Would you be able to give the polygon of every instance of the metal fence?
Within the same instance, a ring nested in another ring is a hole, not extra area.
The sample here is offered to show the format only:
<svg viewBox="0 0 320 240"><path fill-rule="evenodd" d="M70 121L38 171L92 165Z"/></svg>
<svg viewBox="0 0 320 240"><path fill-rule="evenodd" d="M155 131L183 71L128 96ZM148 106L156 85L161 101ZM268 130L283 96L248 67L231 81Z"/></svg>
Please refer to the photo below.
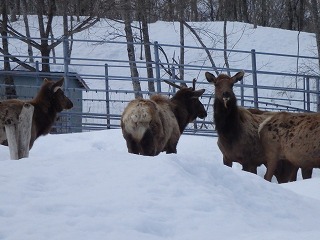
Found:
<svg viewBox="0 0 320 240"><path fill-rule="evenodd" d="M148 87L148 81L154 82L157 93L173 96L175 89L163 82L164 79L179 82L174 76L178 74L179 67L184 68L184 80L187 84L191 84L193 78L198 78L196 88L205 88L206 91L201 100L208 111L208 117L203 121L197 120L194 124L190 124L185 132L191 134L210 135L214 134L213 112L212 108L213 100L213 86L209 85L203 76L206 71L214 72L228 72L233 75L240 70L244 70L246 74L241 83L235 85L234 90L238 99L238 105L274 111L320 111L319 76L311 73L314 70L310 66L317 66L318 59L313 57L257 52L253 50L246 51L234 50L226 50L233 68L224 68L223 56L225 49L208 49L218 67L213 68L203 48L195 46L184 46L187 62L181 67L174 58L175 52L179 52L180 46L155 42L149 45L153 48L152 65L154 79L147 78L146 61L140 59L135 61L139 74L142 95L147 98L150 94ZM127 103L134 98L134 93L132 86L132 81L127 54L127 42L88 40L72 40L64 39L61 45L57 46L50 60L51 73L42 73L41 68L41 58L39 53L34 54L34 63L31 62L25 50L17 47L20 41L12 38L8 39L21 51L9 56L12 69L10 72L0 71L0 76L22 76L37 79L39 83L44 76L56 78L62 75L65 79L65 88L67 95L75 97L71 100L81 102L80 107L61 113L69 124L57 124L55 128L66 128L56 132L74 132L116 128L120 128L120 116ZM20 67L12 58L17 58L35 67L35 71L28 71ZM71 86L70 79L76 72L79 82L83 82L87 87L80 84ZM68 57L68 47L72 42L73 48L72 57ZM140 43L134 43L137 54L143 47ZM20 85L15 87L30 87L30 83ZM4 82L0 82L0 90L6 87ZM301 66L309 66L308 70L301 71ZM84 56L80 49L86 49L86 53L91 53ZM72 121L73 118L82 119L79 121ZM3 66L3 54L0 58ZM3 90L1 98L5 98ZM286 63L281 67L281 62ZM269 63L265 64L266 58ZM32 39L38 41L41 39Z"/></svg>

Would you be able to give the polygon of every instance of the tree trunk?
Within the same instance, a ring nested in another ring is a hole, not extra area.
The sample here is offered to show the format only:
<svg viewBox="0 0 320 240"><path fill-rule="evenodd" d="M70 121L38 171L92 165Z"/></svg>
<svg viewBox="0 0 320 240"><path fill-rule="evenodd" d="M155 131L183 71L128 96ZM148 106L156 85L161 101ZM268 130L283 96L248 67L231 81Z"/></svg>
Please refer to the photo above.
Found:
<svg viewBox="0 0 320 240"><path fill-rule="evenodd" d="M68 23L68 11L67 13L68 6L68 2L65 3L65 8L63 8L63 33L64 37L68 39L68 28L69 30ZM69 42L70 41L66 40L67 48L68 52L67 53L68 64L70 64L70 59L71 55Z"/></svg>
<svg viewBox="0 0 320 240"><path fill-rule="evenodd" d="M147 8L145 0L139 0L139 8L141 21L142 27L143 42L145 51L145 57L147 70L148 84L148 89L150 93L154 93L155 91L155 87L153 79L154 79L152 64L151 50L150 45L149 35L147 17Z"/></svg>
<svg viewBox="0 0 320 240"><path fill-rule="evenodd" d="M29 25L28 18L28 6L26 0L21 0L22 7L23 19L25 25L26 35L28 42L27 46L29 59L30 63L33 63L34 61L33 56L33 52L32 47L30 43L30 38L31 38Z"/></svg>
<svg viewBox="0 0 320 240"><path fill-rule="evenodd" d="M293 30L293 25L294 19L293 20L294 13L293 15L293 10L291 2L291 0L286 0L287 16L287 29L289 30Z"/></svg>
<svg viewBox="0 0 320 240"><path fill-rule="evenodd" d="M9 5L11 10L10 19L11 22L14 22L18 20L17 17L19 9L19 2L20 4L19 0L11 0L10 2L9 0Z"/></svg>
<svg viewBox="0 0 320 240"><path fill-rule="evenodd" d="M180 52L179 67L179 71L180 79L183 80L184 80L184 67L183 67L185 62L184 60L185 56L184 47L184 26L183 21L181 21L179 22L180 26Z"/></svg>
<svg viewBox="0 0 320 240"><path fill-rule="evenodd" d="M320 24L319 19L320 19L318 11L319 8L318 7L317 0L311 0L311 5L313 6L310 6L311 10L311 12L313 20L314 31L316 35L316 39L318 55L318 67L320 71L320 27L319 29Z"/></svg>
<svg viewBox="0 0 320 240"><path fill-rule="evenodd" d="M230 72L230 68L228 60L227 45L227 20L225 16L223 29L224 41L224 58L225 64L227 71L227 72L229 76L231 75Z"/></svg>
<svg viewBox="0 0 320 240"><path fill-rule="evenodd" d="M197 4L198 0L192 0L190 1L191 15L191 19L189 20L194 21L198 21L199 19L197 18L199 18L198 14L199 16L198 12L198 8Z"/></svg>
<svg viewBox="0 0 320 240"><path fill-rule="evenodd" d="M180 38L180 50L179 69L180 80L185 80L184 77L184 65L185 61L184 38L184 27L185 17L184 13L186 5L185 4L184 0L180 0L179 3L180 7L179 10L179 14Z"/></svg>
<svg viewBox="0 0 320 240"><path fill-rule="evenodd" d="M134 41L133 36L133 34L131 26L131 5L130 0L121 0L121 4L123 9L122 13L125 26L124 30L125 30L126 39L127 43L127 48L129 63L131 74L133 89L135 92L135 98L142 97L138 71L137 69L135 55L135 51L133 41Z"/></svg>
<svg viewBox="0 0 320 240"><path fill-rule="evenodd" d="M1 7L2 5L1 12L3 20L1 31L2 40L2 44L4 53L4 71L11 71L11 69L9 57L9 47L7 29L8 23L7 4L7 0L1 0ZM15 87L13 77L6 73L5 77L4 82L6 86L5 89L5 94L7 98L7 99L16 98L17 96Z"/></svg>
<svg viewBox="0 0 320 240"><path fill-rule="evenodd" d="M241 1L242 17L243 21L247 23L249 23L248 7L247 0L241 0Z"/></svg>
<svg viewBox="0 0 320 240"><path fill-rule="evenodd" d="M48 8L48 15L47 24L45 28L43 15L45 11L44 6L45 8L45 5L44 0L38 0L37 3L37 12L39 25L39 29L41 40L41 45L39 50L40 50L42 58L42 71L45 72L50 72L50 64L49 66L50 61L49 56L50 58L50 53L51 49L49 47L49 42L48 44L49 39L49 35L52 28L52 21L56 11L55 0L51 0L49 5Z"/></svg>

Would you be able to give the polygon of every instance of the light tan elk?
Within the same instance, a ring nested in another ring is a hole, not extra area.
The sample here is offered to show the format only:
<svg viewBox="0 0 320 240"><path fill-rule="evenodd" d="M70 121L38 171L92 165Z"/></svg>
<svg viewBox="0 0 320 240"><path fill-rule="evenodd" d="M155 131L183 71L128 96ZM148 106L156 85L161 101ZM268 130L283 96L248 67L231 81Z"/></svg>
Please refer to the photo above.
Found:
<svg viewBox="0 0 320 240"><path fill-rule="evenodd" d="M310 178L312 174L312 169L320 167L320 113L298 113L278 112L261 123L259 130L260 138L266 155L267 167L267 171L265 175L266 180L270 181L280 160L285 159L297 168L302 168L302 174L303 178Z"/></svg>
<svg viewBox="0 0 320 240"><path fill-rule="evenodd" d="M166 151L166 153L176 153L178 141L186 126L198 117L203 119L208 115L203 105L199 99L205 91L204 89L199 90L195 90L195 79L192 87L181 87L168 81L167 83L179 89L174 96L170 99L161 95L154 95L149 98L151 99L137 99L133 100L128 104L123 113L121 119L121 124L122 132L127 144L128 152L130 153L153 156L158 155L161 151Z"/></svg>

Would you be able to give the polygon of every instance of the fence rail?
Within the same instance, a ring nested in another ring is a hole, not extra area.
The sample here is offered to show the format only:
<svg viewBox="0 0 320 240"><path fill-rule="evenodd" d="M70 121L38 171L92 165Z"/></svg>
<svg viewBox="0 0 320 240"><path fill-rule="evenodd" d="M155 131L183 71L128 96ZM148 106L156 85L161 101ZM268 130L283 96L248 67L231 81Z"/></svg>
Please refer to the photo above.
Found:
<svg viewBox="0 0 320 240"><path fill-rule="evenodd" d="M153 49L153 61L148 63L142 60L135 61L138 70L141 89L140 93L145 97L151 94L148 88L148 82L153 82L157 93L170 96L174 95L175 89L164 83L163 79L179 82L174 76L178 73L179 67L183 67L187 84L192 84L192 78L198 78L197 88L205 88L206 91L201 100L208 111L208 117L202 121L198 120L186 129L186 134L215 135L213 119L213 86L210 86L204 78L204 71L210 71L229 72L233 74L240 70L244 70L246 74L241 83L235 85L234 90L238 99L238 104L245 107L251 107L274 111L320 111L319 76L305 71L298 72L294 67L298 59L303 64L317 65L318 59L313 57L273 53L258 52L254 50L245 51L239 50L208 49L216 61L217 68L213 68L206 56L203 48L194 46L183 46L189 63L180 66L176 61L167 62L168 56L173 56L181 46L165 44L155 42L150 44ZM67 95L72 97L72 101L77 103L73 109L61 113L60 118L67 122L57 122L56 126L57 132L74 132L116 128L120 128L120 116L127 103L134 98L136 92L132 88L132 80L129 67L130 62L126 60L127 54L127 42L114 42L97 40L63 39L61 44L55 50L55 54L49 57L51 72L47 73L42 72L41 58L37 52L34 57L35 62L31 62L26 52L16 52L12 55L0 55L0 66L4 64L5 57L10 58L11 71L0 71L0 99L6 99L6 86L4 79L9 76L13 77L16 88L33 89L38 88L44 77L55 78L65 76L65 90ZM68 44L73 40L73 49L92 48L92 55L83 57L80 52L75 52L68 58ZM235 63L234 68L224 69L223 54L225 50L229 55L229 60ZM35 71L27 71L17 64L14 57L34 67ZM147 64L151 65L155 78L147 78ZM278 72L280 62L292 62L291 67L285 66ZM9 38L11 45L19 45L19 39ZM138 51L142 43L133 43ZM27 98L27 95L19 94L19 98ZM103 50L110 53L100 54ZM32 39L38 42L42 39ZM18 82L18 78L25 79ZM283 61L285 57L289 61ZM269 63L265 64L267 58Z"/></svg>

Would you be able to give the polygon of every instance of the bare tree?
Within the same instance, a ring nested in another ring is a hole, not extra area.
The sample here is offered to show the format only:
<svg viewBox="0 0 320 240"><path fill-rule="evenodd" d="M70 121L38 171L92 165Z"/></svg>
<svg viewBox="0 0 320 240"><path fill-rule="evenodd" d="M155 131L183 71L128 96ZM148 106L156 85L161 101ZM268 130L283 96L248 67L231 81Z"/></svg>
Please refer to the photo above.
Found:
<svg viewBox="0 0 320 240"><path fill-rule="evenodd" d="M33 63L34 62L32 46L30 42L31 38L29 25L28 16L28 5L26 0L21 0L21 2L22 8L21 8L23 15L23 19L25 26L27 42L28 55L31 63Z"/></svg>
<svg viewBox="0 0 320 240"><path fill-rule="evenodd" d="M140 19L142 27L143 44L144 46L147 71L148 83L148 89L150 93L154 93L155 91L155 87L153 79L154 79L152 64L151 50L150 46L149 33L148 28L147 11L148 7L147 6L146 0L138 0L138 8L140 15Z"/></svg>
<svg viewBox="0 0 320 240"><path fill-rule="evenodd" d="M181 22L191 31L191 32L197 39L200 44L203 48L207 54L209 60L212 66L212 67L217 75L219 75L219 71L218 71L214 61L209 51L209 50L203 42L197 33L189 24L184 21Z"/></svg>
<svg viewBox="0 0 320 240"><path fill-rule="evenodd" d="M180 32L180 52L179 67L179 71L180 79L183 80L184 80L184 65L185 61L184 60L185 56L184 51L184 25L185 17L184 13L185 9L185 1L181 0L179 0L180 5L179 16L180 22L179 20Z"/></svg>
<svg viewBox="0 0 320 240"><path fill-rule="evenodd" d="M314 31L316 36L317 49L318 53L318 66L320 70L320 28L319 30L320 22L319 9L319 5L317 0L312 0L310 1L311 5L309 5L311 12L313 20Z"/></svg>
<svg viewBox="0 0 320 240"><path fill-rule="evenodd" d="M56 1L52 0L48 2L44 0L35 0L36 6L35 6L37 13L39 27L39 31L41 39L40 44L37 42L27 37L10 26L7 26L5 29L6 33L18 38L20 40L33 47L37 49L41 52L42 62L42 71L46 72L50 72L50 67L49 62L50 52L57 46L62 43L64 36L68 37L74 34L82 31L89 28L99 21L98 17L89 16L79 23L71 28L60 37L54 40L49 44L49 37L52 30L52 20L56 13ZM14 57L8 52L7 54L11 60L31 71L35 71L34 67L33 67ZM5 24L3 20L0 20L0 27L4 26ZM50 3L47 6L46 3Z"/></svg>
<svg viewBox="0 0 320 240"><path fill-rule="evenodd" d="M132 80L133 88L135 92L135 98L142 97L141 91L141 88L139 79L139 75L136 64L135 54L134 41L133 34L131 26L131 13L132 11L131 4L130 0L120 0L120 2L122 10L122 19L123 17L125 27L124 28L126 37L127 45L127 50L128 56L131 75Z"/></svg>
<svg viewBox="0 0 320 240"><path fill-rule="evenodd" d="M8 35L7 31L8 25L8 15L7 10L8 4L8 0L1 0L1 12L3 20L2 21L1 31L2 43L2 47L4 48L0 49L0 50L4 55L4 71L11 71L10 61L8 56L9 50ZM6 86L5 91L7 98L16 98L16 91L13 78L8 74L5 75L5 80L4 82Z"/></svg>

